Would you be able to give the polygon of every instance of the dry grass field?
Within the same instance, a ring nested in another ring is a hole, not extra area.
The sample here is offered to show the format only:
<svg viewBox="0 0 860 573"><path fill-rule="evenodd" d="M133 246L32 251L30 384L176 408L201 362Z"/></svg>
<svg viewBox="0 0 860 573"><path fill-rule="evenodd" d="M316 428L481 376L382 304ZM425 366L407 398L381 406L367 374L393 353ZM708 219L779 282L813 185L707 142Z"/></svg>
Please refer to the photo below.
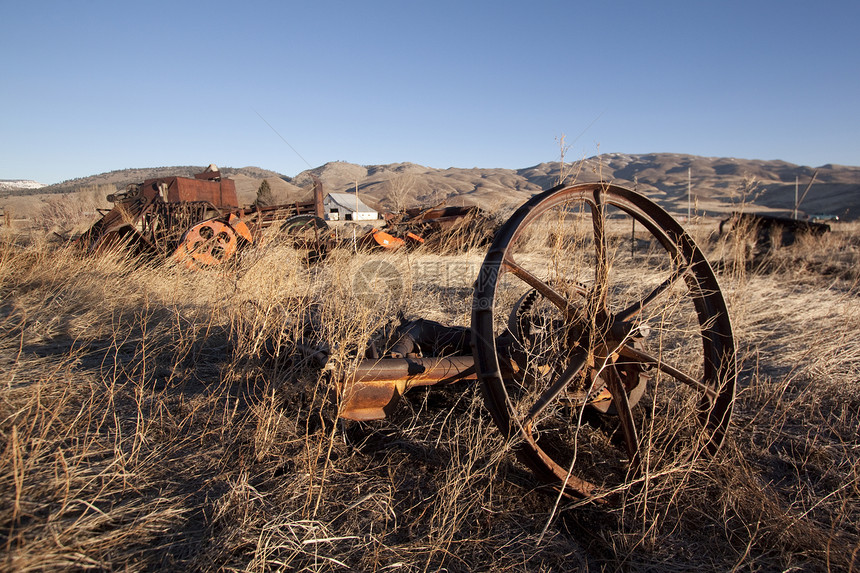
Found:
<svg viewBox="0 0 860 573"><path fill-rule="evenodd" d="M740 256L742 240L713 238L713 226L703 222L690 228L716 268L727 299L739 352L740 372L734 419L725 445L714 459L699 459L655 480L651 491L625 491L614 504L585 504L549 495L515 458L486 413L477 384L409 392L390 419L366 423L338 421L335 380L366 342L399 314L468 326L472 289L484 252L442 255L419 251L386 255L336 252L321 264L308 267L291 248L274 246L249 253L227 272L195 272L109 253L90 257L37 240L24 245L5 235L0 250L0 566L9 571L76 569L122 570L597 571L857 571L860 564L860 226L839 222L830 234L776 250L748 264ZM308 323L332 355L322 373L296 353L293 343ZM392 289L369 292L356 288L355 277L373 260L398 270Z"/></svg>

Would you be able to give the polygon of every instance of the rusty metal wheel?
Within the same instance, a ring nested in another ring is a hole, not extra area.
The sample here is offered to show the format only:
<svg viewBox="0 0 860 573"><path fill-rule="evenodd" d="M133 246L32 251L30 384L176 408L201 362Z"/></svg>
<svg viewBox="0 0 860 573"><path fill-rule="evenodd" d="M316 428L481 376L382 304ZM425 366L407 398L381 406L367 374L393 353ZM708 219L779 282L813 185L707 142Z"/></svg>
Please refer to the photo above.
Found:
<svg viewBox="0 0 860 573"><path fill-rule="evenodd" d="M682 227L655 203L628 189L603 182L553 188L529 200L499 229L481 267L474 294L472 320L475 361L485 402L497 426L512 444L519 457L539 478L576 496L602 496L624 489L639 478L682 466L707 451L714 452L722 443L732 412L736 375L736 360L731 323L717 279L701 251Z"/></svg>
<svg viewBox="0 0 860 573"><path fill-rule="evenodd" d="M238 235L229 224L218 219L211 219L194 225L187 230L173 256L174 260L181 263L194 270L219 266L231 259L238 248Z"/></svg>

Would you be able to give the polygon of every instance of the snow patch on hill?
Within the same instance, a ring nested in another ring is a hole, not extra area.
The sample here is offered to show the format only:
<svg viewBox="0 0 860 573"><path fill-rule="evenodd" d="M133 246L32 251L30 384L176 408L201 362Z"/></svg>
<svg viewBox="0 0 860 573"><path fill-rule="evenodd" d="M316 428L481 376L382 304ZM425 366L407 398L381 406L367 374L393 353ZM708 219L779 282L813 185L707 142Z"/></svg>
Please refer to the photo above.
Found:
<svg viewBox="0 0 860 573"><path fill-rule="evenodd" d="M46 186L33 180L0 180L0 191L15 191L27 189L38 189Z"/></svg>

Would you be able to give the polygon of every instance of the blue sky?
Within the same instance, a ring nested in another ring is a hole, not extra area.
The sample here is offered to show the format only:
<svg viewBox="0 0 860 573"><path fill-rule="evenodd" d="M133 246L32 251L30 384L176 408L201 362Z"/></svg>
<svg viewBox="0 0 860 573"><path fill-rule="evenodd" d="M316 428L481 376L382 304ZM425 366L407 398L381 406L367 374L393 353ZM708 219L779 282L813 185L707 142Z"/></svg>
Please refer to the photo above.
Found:
<svg viewBox="0 0 860 573"><path fill-rule="evenodd" d="M254 165L290 175L335 159L373 165L408 161L432 167L525 167L559 158L558 138L565 133L569 159L605 153L671 152L756 159L778 159L809 166L835 163L860 166L860 1L601 2L335 1L160 2L0 0L0 179L34 179L47 184L121 168L215 163L233 167Z"/></svg>

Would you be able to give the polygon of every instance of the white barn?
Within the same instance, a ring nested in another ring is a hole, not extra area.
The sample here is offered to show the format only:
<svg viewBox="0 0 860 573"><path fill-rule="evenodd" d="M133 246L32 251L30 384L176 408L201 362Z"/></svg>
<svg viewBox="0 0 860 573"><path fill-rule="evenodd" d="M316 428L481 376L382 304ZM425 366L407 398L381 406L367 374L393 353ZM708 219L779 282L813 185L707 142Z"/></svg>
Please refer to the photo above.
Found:
<svg viewBox="0 0 860 573"><path fill-rule="evenodd" d="M379 217L378 212L373 209L361 201L355 194L347 193L329 193L325 198L323 202L325 213L325 219L335 221L350 221L375 220Z"/></svg>

